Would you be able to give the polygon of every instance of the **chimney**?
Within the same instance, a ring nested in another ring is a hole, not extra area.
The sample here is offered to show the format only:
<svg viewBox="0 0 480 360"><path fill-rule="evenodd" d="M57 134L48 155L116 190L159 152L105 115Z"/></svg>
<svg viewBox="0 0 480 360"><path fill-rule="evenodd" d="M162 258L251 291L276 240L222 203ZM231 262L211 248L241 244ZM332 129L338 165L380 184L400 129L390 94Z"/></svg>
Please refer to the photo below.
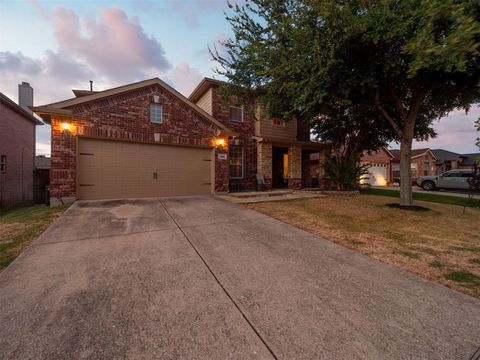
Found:
<svg viewBox="0 0 480 360"><path fill-rule="evenodd" d="M32 114L32 110L28 107L33 105L33 89L30 85L30 84L26 82L22 82L22 83L18 85L18 102L20 106Z"/></svg>

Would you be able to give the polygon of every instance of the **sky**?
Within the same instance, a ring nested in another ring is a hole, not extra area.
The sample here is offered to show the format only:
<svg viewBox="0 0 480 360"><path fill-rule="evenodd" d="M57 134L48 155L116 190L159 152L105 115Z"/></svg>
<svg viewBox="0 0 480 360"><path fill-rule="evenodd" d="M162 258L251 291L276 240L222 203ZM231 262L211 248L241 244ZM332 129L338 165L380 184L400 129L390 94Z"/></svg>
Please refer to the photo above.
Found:
<svg viewBox="0 0 480 360"><path fill-rule="evenodd" d="M229 25L225 19L224 12L229 11L226 0L136 0L108 1L86 0L80 1L0 0L0 91L16 102L18 98L17 85L23 81L29 82L34 89L34 105L38 106L72 97L71 89L89 89L89 79L94 81L94 90L102 90L158 76L187 96L204 76L217 77L214 72L215 63L209 58L208 47L231 36ZM415 143L415 147L441 148L462 153L476 152L474 122L480 115L480 107L475 107L467 114L463 111L456 111L433 125L439 136L427 143ZM37 154L50 154L50 128L46 125L37 127ZM399 145L391 144L394 149Z"/></svg>

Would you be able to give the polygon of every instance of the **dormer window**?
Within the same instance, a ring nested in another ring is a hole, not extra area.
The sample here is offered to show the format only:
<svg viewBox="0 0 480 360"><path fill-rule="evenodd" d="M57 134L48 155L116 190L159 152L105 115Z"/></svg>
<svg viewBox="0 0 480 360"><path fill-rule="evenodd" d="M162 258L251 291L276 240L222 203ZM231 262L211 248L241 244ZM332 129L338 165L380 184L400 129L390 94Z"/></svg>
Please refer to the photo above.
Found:
<svg viewBox="0 0 480 360"><path fill-rule="evenodd" d="M233 122L243 122L243 106L239 107L234 106L230 106L229 109L229 120Z"/></svg>
<svg viewBox="0 0 480 360"><path fill-rule="evenodd" d="M151 103L150 106L150 122L158 124L162 124L163 122L163 108L161 104L153 103Z"/></svg>

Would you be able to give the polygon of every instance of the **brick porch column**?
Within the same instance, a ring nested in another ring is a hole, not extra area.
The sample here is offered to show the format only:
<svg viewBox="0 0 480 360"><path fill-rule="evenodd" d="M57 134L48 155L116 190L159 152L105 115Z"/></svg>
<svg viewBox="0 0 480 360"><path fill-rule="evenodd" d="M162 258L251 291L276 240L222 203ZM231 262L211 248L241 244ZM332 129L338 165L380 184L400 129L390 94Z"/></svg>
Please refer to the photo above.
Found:
<svg viewBox="0 0 480 360"><path fill-rule="evenodd" d="M272 187L272 143L259 142L257 149L257 173L263 174L265 181L265 188L269 191Z"/></svg>
<svg viewBox="0 0 480 360"><path fill-rule="evenodd" d="M292 189L296 189L301 188L302 182L301 184L302 168L302 151L301 146L293 145L288 150L288 188Z"/></svg>

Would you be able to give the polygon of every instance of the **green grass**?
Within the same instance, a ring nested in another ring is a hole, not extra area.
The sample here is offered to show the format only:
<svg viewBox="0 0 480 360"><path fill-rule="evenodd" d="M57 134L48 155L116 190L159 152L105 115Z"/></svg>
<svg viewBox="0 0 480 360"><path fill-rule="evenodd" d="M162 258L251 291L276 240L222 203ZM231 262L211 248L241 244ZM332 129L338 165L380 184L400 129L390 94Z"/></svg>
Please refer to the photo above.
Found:
<svg viewBox="0 0 480 360"><path fill-rule="evenodd" d="M480 277L466 270L461 270L459 271L454 271L447 274L445 276L446 279L451 280L457 282L467 283L471 283L476 285L480 285Z"/></svg>
<svg viewBox="0 0 480 360"><path fill-rule="evenodd" d="M0 232L0 270L7 266L35 239L52 223L57 216L67 209L67 206L52 208L42 205L10 209L6 211L0 212L0 227L4 224L13 226L11 230L4 233Z"/></svg>
<svg viewBox="0 0 480 360"><path fill-rule="evenodd" d="M421 201L438 203L456 205L471 207L480 207L480 199L470 199L462 197L451 196L434 193L413 193L413 199L416 200ZM399 190L381 189L367 189L362 191L361 190L361 194L386 196L390 197L399 198Z"/></svg>

